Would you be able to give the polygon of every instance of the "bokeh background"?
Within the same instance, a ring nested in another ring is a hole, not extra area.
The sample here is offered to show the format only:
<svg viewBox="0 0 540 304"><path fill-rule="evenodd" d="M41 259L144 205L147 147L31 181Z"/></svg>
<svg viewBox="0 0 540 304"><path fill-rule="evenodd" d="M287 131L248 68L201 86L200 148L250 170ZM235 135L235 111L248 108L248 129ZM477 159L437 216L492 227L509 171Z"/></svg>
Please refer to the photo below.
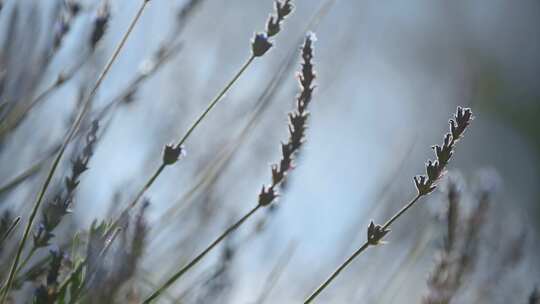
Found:
<svg viewBox="0 0 540 304"><path fill-rule="evenodd" d="M476 269L467 279L460 303L525 303L529 292L540 282L540 261L538 257L540 205L540 85L540 2L533 0L507 1L359 1L295 0L295 11L285 22L271 52L255 62L186 143L183 160L167 169L145 196L151 203L148 214L150 235L142 262L133 281L143 295L210 242L216 235L255 204L260 187L270 181L270 165L280 158L279 140L287 140L287 114L294 106L300 42L307 31L316 32L315 67L318 77L306 142L275 206L252 219L161 300L185 303L255 303L275 273L278 275L266 303L298 303L365 240L366 227L371 219L381 223L416 194L412 176L424 173L424 162L434 157L430 146L440 143L457 105L471 107L476 119L457 148L448 176L459 185L464 212L473 209L479 193L488 190L491 199ZM168 1L152 0L93 102L89 119L103 115L97 148L88 172L84 173L70 217L57 239L87 228L95 218L110 218L125 206L160 163L163 145L177 141L207 104L250 55L250 41L255 31L262 31L274 1ZM30 102L62 73L76 72L42 101L0 143L0 184L4 185L35 162L44 165L23 182L0 194L0 208L27 213L49 166L51 149L60 143L80 103L80 96L90 89L139 6L139 1L81 1L81 9L54 55L47 57L65 9L64 0L3 0L0 15L0 99L9 108ZM394 225L387 244L367 251L321 296L321 303L416 303L429 292L426 281L434 265L444 232L445 184ZM94 50L89 46L95 19L106 7L110 14L107 31ZM494 269L505 249L516 247L514 240L520 239L520 260L499 272ZM166 60L155 56L164 45L174 50ZM71 164L67 156L57 177L59 182ZM134 85L132 81L142 75L148 75Z"/></svg>

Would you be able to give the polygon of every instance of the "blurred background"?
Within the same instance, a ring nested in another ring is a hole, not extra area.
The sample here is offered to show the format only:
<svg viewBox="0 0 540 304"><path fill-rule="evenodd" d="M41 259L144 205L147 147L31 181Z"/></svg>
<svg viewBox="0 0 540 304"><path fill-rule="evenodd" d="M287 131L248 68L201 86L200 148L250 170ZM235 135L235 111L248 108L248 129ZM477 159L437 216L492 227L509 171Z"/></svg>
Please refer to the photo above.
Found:
<svg viewBox="0 0 540 304"><path fill-rule="evenodd" d="M454 303L525 303L536 284L540 284L539 236L540 226L540 85L540 4L537 0L503 1L362 1L294 0L295 11L286 19L270 53L257 59L187 141L183 158L164 172L145 196L150 203L147 213L148 234L144 254L130 285L137 293L146 294L213 240L223 229L255 205L261 186L270 182L270 164L278 161L281 154L279 143L287 139L287 113L293 109L298 87L296 75L300 65L299 49L306 31L316 32L314 63L318 76L306 140L276 204L249 221L161 299L165 303L262 303L299 303L363 242L370 219L381 224L416 194L412 176L423 174L426 160L434 158L431 145L440 144L457 105L471 107L476 119L458 145L446 179L430 198L424 199L393 226L385 245L369 249L321 295L320 303L415 303L426 299L434 288L428 283L438 262L445 235L449 188L457 186L464 227L472 223L479 201L489 200L481 230L476 236L475 264L464 278ZM168 1L152 0L92 103L87 122L99 118L98 141L87 172L83 173L68 220L62 224L52 243L59 244L73 235L73 231L87 229L94 219L111 219L132 199L160 163L163 145L177 141L250 55L250 38L264 27L274 1ZM51 158L74 119L74 115L139 7L139 1L79 1L75 12L70 0L0 0L0 94L2 126L0 137L0 210L26 216L50 165ZM82 143L84 136L74 141L55 178L59 185L71 166L70 157ZM106 29L96 41L96 20L107 16ZM24 112L13 122L7 116Z"/></svg>

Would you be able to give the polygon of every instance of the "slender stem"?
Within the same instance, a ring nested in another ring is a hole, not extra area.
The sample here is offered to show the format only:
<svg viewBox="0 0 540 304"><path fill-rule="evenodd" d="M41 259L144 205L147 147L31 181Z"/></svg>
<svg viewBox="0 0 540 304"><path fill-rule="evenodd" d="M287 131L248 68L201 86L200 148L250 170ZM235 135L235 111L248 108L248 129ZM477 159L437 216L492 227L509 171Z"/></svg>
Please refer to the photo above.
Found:
<svg viewBox="0 0 540 304"><path fill-rule="evenodd" d="M342 264L338 267L326 281L322 284L305 300L304 304L310 303L338 276L340 272L344 269L358 256L368 248L370 245L367 241L358 249ZM423 195L417 194L412 200L396 213L382 226L382 231L388 228L399 218L417 202Z"/></svg>
<svg viewBox="0 0 540 304"><path fill-rule="evenodd" d="M12 111L8 117L3 120L0 124L0 137L2 137L8 132L17 126L33 108L43 101L52 93L59 88L76 74L77 71L83 66L86 61L87 60L83 59L68 73L62 76L60 75L57 77L63 77L62 81L56 80L35 97L33 100L28 103L24 103L19 107Z"/></svg>
<svg viewBox="0 0 540 304"><path fill-rule="evenodd" d="M16 176L11 179L11 180L0 186L0 194L1 194L9 190L18 185L29 177L38 172L45 163L50 156L49 154L46 158L40 160Z"/></svg>
<svg viewBox="0 0 540 304"><path fill-rule="evenodd" d="M176 148L182 146L192 133L208 114L216 105L245 71L248 68L255 58L252 54L245 63L241 67L235 75L226 85L211 101L206 108L199 116L189 128L184 135L177 144ZM156 170L136 196L127 208L126 211L128 211L133 208L144 194L152 185L165 168L166 164L162 163Z"/></svg>
<svg viewBox="0 0 540 304"><path fill-rule="evenodd" d="M76 273L86 264L86 260L85 260L82 262L77 264L77 265L74 270L71 271L70 276L69 274L59 286L58 289L59 291L66 289L69 283L71 283L72 275L72 274ZM73 298L73 295L72 296Z"/></svg>
<svg viewBox="0 0 540 304"><path fill-rule="evenodd" d="M50 86L42 92L33 100L29 104L25 104L14 110L12 115L8 116L0 125L0 136L4 136L7 132L13 129L24 117L27 113L41 101L43 100L59 86L56 82Z"/></svg>
<svg viewBox="0 0 540 304"><path fill-rule="evenodd" d="M19 265L18 269L17 269L16 273L18 273L23 269L33 256L37 250L37 247L33 246L24 259Z"/></svg>
<svg viewBox="0 0 540 304"><path fill-rule="evenodd" d="M307 304L312 302L341 272L344 269L358 256L369 247L369 244L370 243L366 242L356 251L342 264L332 273L330 277L313 292L304 302L304 304Z"/></svg>
<svg viewBox="0 0 540 304"><path fill-rule="evenodd" d="M135 198L128 207L128 210L133 208L137 203L143 195L152 185L157 178L165 168L167 166L163 163L162 163L146 183L141 190L140 190Z"/></svg>
<svg viewBox="0 0 540 304"><path fill-rule="evenodd" d="M0 186L0 194L10 190L26 180L28 178L32 176L38 172L46 163L60 148L60 144L56 144L47 154L47 155L33 164L28 168L24 170L16 176L4 184ZM0 206L2 203L0 201Z"/></svg>
<svg viewBox="0 0 540 304"><path fill-rule="evenodd" d="M110 237L106 241L103 247L98 256L98 259L102 259L106 255L112 244L122 230L122 228L117 228ZM88 269L84 279L82 285L91 286L96 278L96 273L97 269L93 269L90 274ZM77 298L82 299L88 291L88 288L83 289L77 296ZM81 267L87 265L87 258L81 263L79 264L76 271Z"/></svg>
<svg viewBox="0 0 540 304"><path fill-rule="evenodd" d="M0 246L1 246L3 242L7 239L17 226L20 223L21 217L18 217L14 219L9 227L5 233L5 234L0 237Z"/></svg>
<svg viewBox="0 0 540 304"><path fill-rule="evenodd" d="M249 66L255 58L252 54L246 62L245 62L237 73L222 90L209 104L205 110L201 114L191 126L182 138L177 145L177 147L181 146L189 137L194 130L214 107L223 97L226 93L238 79Z"/></svg>
<svg viewBox="0 0 540 304"><path fill-rule="evenodd" d="M152 302L154 300L177 280L185 274L189 270L194 266L207 254L216 246L222 241L232 232L235 230L254 214L257 210L261 208L261 204L257 204L257 206L252 209L236 222L230 226L205 249L188 263L179 270L174 274L160 287L156 290L148 297L143 301L143 304L147 304Z"/></svg>
<svg viewBox="0 0 540 304"><path fill-rule="evenodd" d="M141 189L137 194L136 196L127 207L122 214L118 215L120 216L114 221L110 227L110 229L114 229L119 223L121 219L123 214L135 207L137 203L144 194L151 186L164 169L165 169L166 165L165 163L162 163Z"/></svg>
<svg viewBox="0 0 540 304"><path fill-rule="evenodd" d="M112 232L112 236L108 237L108 240L106 241L104 246L100 252L97 258L103 258L114 241L122 230L122 228L117 228ZM94 273L86 274L84 279L80 286L87 285L91 283L95 277L95 271ZM74 270L71 271L71 275L72 274L76 273L82 270L80 269L88 264L88 260L86 256L85 259L79 263L77 265ZM72 276L67 276L65 280L59 286L58 290L62 290L66 289L68 285L71 281ZM76 295L78 299L88 290L82 290L82 293ZM71 301L75 301L76 299L72 297ZM89 278L87 283L87 278Z"/></svg>
<svg viewBox="0 0 540 304"><path fill-rule="evenodd" d="M123 47L149 1L147 0L143 0L143 1L136 15L133 19L126 32L123 36L120 42L111 56L104 69L98 78L83 106L66 137L57 155L54 160L35 202L24 231L23 236L20 242L7 280L5 284L5 288L0 298L0 304L4 304L17 270L19 261L25 244L28 238L33 223L43 199L43 198L67 146L81 124L83 119L89 108L89 106L98 89Z"/></svg>
<svg viewBox="0 0 540 304"><path fill-rule="evenodd" d="M414 198L406 205L399 211L390 218L383 226L383 230L390 227L390 225L403 215L406 211L412 207L422 196L421 194L416 194L418 195Z"/></svg>
<svg viewBox="0 0 540 304"><path fill-rule="evenodd" d="M212 100L187 131L177 145L178 148L185 142L197 127L229 90L245 71L253 61L255 58L252 54L234 76L216 96ZM167 165L163 162L151 176L124 211L125 212L133 209L144 194L153 184ZM208 251L200 254L196 259L192 261L193 265L186 265L187 269L182 272L184 272L194 265L216 245L232 231L244 222L253 212L260 207L259 205L251 211L248 216L243 218L228 229L207 249ZM115 220L111 226L112 229L117 226L118 222L120 221L120 217ZM169 287L168 286L162 286L156 293L155 297L157 297L161 291ZM178 277L172 281L169 285L173 283L179 277L184 273L180 273ZM152 300L151 298L146 301Z"/></svg>
<svg viewBox="0 0 540 304"><path fill-rule="evenodd" d="M117 228L113 233L111 237L107 240L104 246L98 256L100 258L104 257L107 252L111 246L113 242L117 237L122 230L122 228Z"/></svg>

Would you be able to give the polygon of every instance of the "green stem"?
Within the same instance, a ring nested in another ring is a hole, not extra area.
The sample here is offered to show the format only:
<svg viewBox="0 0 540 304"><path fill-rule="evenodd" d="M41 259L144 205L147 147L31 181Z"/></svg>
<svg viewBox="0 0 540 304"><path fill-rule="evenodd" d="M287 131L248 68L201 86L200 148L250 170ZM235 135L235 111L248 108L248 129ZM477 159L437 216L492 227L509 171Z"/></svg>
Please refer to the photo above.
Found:
<svg viewBox="0 0 540 304"><path fill-rule="evenodd" d="M88 97L84 103L82 108L69 131L59 151L56 156L44 182L40 190L31 212L23 234L23 236L19 244L15 257L6 282L4 290L0 297L0 304L4 304L17 271L20 258L25 244L28 238L35 218L45 195L47 189L50 183L64 153L69 143L80 126L85 115L89 111L89 106L98 89L105 77L108 73L112 65L117 58L126 41L139 19L149 1L147 0L143 0L143 1L136 15L133 19L126 32L123 36L120 42L111 56L104 69L99 76Z"/></svg>
<svg viewBox="0 0 540 304"><path fill-rule="evenodd" d="M399 211L395 214L383 225L382 230L384 230L390 227L390 225L403 215L406 211L412 207L423 195L419 194L417 194L417 196L413 199Z"/></svg>
<svg viewBox="0 0 540 304"><path fill-rule="evenodd" d="M127 210L129 210L133 208L144 194L152 185L165 168L167 164L163 163L162 163L154 173L145 184L141 190L138 193L133 201L129 205Z"/></svg>
<svg viewBox="0 0 540 304"><path fill-rule="evenodd" d="M5 233L0 238L0 247L2 244L10 235L15 229L20 222L21 218L22 217L18 217L14 219L9 227Z"/></svg>
<svg viewBox="0 0 540 304"><path fill-rule="evenodd" d="M146 304L150 303L158 297L169 287L177 280L185 274L189 270L194 266L207 254L216 246L227 237L230 233L234 231L256 212L256 211L262 207L259 203L257 206L252 209L236 222L230 226L217 238L198 255L189 262L168 279L163 285L156 290L148 297L144 300L143 304Z"/></svg>
<svg viewBox="0 0 540 304"><path fill-rule="evenodd" d="M349 264L368 248L370 244L367 241L358 249L342 264L331 274L329 278L316 289L304 302L304 304L310 303L338 276L342 270L346 268ZM388 228L399 218L417 202L423 195L417 193L417 196L395 214L382 226L382 231Z"/></svg>
<svg viewBox="0 0 540 304"><path fill-rule="evenodd" d="M107 253L112 244L122 230L122 228L117 228L113 233L111 237L106 241L104 246L98 255L98 259L103 259ZM81 285L91 286L94 281L96 277L96 269L90 273L88 269L82 284ZM82 299L88 291L87 287L77 294L77 299ZM88 263L86 259L76 267L75 274L79 269L79 268L84 266Z"/></svg>
<svg viewBox="0 0 540 304"><path fill-rule="evenodd" d="M250 55L250 58L246 61L235 75L227 84L216 96L209 104L206 109L202 112L195 122L191 126L182 138L177 145L177 147L181 146L189 137L194 130L202 121L212 109L223 97L232 86L246 70L253 61L255 57ZM153 184L166 167L166 164L162 163L152 175L138 193L125 210L124 213L135 207L138 202L144 194ZM112 229L117 226L120 220L120 217L115 220L111 226ZM86 259L83 263L79 264L79 267L83 267L86 261ZM237 227L232 228L234 229L229 228L228 234ZM69 284L68 280L61 285ZM243 222L246 218L240 219ZM223 239L227 235L222 235ZM216 242L212 247L218 244ZM258 205L255 209L259 209ZM207 253L203 252L203 256ZM193 263L198 263L198 260ZM240 225L241 223L235 223Z"/></svg>
<svg viewBox="0 0 540 304"><path fill-rule="evenodd" d="M18 269L17 269L16 273L18 273L23 269L33 256L37 250L37 247L33 246L25 258L19 265Z"/></svg>
<svg viewBox="0 0 540 304"><path fill-rule="evenodd" d="M306 304L310 303L329 285L341 272L344 269L358 256L363 252L369 247L369 244L370 243L366 242L356 251L342 264L332 273L330 277L315 290L304 302L304 304Z"/></svg>
<svg viewBox="0 0 540 304"><path fill-rule="evenodd" d="M16 271L16 275L17 274L23 269L33 256L37 249L36 247L32 247L32 248L28 253L24 259L19 265ZM0 292L4 292L6 287L8 287L5 285L0 288Z"/></svg>
<svg viewBox="0 0 540 304"><path fill-rule="evenodd" d="M239 78L251 64L255 58L252 54L245 63L241 67L235 75L226 85L211 101L206 108L198 117L189 128L184 135L177 144L176 147L177 148L183 145L193 132L209 113L217 104L229 90L232 86ZM127 208L126 211L128 211L135 207L138 202L144 194L153 184L160 174L162 173L166 166L166 164L162 163L141 189Z"/></svg>
<svg viewBox="0 0 540 304"><path fill-rule="evenodd" d="M24 181L28 178L36 173L44 166L46 162L52 155L47 155L46 157L33 164L32 165L32 166L28 168L4 184L0 186L0 194L1 194L15 187Z"/></svg>
<svg viewBox="0 0 540 304"><path fill-rule="evenodd" d="M186 141L194 130L214 107L223 97L226 93L238 79L249 66L255 58L252 54L246 62L245 62L237 73L222 90L209 104L205 110L201 114L191 126L176 146L179 147Z"/></svg>
<svg viewBox="0 0 540 304"><path fill-rule="evenodd" d="M83 66L87 59L82 59L70 72L64 75L58 77L63 77L63 80L61 81L56 80L40 93L29 103L24 103L17 109L12 112L5 120L0 123L0 138L12 130L24 119L26 115L40 103L45 100L52 93L59 88L73 77L79 69ZM91 57L88 56L84 58Z"/></svg>

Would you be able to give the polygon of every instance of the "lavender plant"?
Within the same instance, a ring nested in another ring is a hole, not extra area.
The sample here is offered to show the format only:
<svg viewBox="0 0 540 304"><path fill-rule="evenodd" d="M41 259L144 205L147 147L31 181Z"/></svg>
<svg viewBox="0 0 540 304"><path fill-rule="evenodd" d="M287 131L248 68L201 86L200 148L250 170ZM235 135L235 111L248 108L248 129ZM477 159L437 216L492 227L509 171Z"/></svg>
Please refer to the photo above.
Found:
<svg viewBox="0 0 540 304"><path fill-rule="evenodd" d="M269 38L278 34L281 29L280 25L293 10L293 6L290 0L281 1L275 0L275 16L270 16L267 23L267 28L265 32L260 33L256 33L251 43L251 55L229 82L225 86L210 102L205 109L191 125L182 137L177 144L169 144L165 146L163 152L162 163L155 171L127 207L125 211L126 212L133 208L145 193L152 185L166 167L174 164L178 161L184 150L183 145L192 133L208 114L218 103L256 58L262 57L273 45Z"/></svg>
<svg viewBox="0 0 540 304"><path fill-rule="evenodd" d="M453 182L449 182L448 191L447 231L441 251L440 257L436 264L434 269L427 281L429 288L429 292L423 300L423 304L449 304L458 292L466 276L473 270L478 250L478 241L480 232L485 223L485 215L487 211L489 202L485 194L478 204L468 220L462 220L460 214L460 194L456 186ZM464 226L464 230L459 228Z"/></svg>
<svg viewBox="0 0 540 304"><path fill-rule="evenodd" d="M100 138L107 132L120 108L144 102L139 93L144 82L159 71L175 56L193 44L181 34L205 0L187 0L174 15L175 20L166 38L155 46L155 50L125 82L125 86L102 104L95 102L98 91L150 0L141 0L136 15L95 81L88 83L84 68L98 60L105 36L113 25L112 2L105 0L90 3L78 0L58 0L47 26L45 51L37 54L32 73L19 73L6 64L5 58L13 58L18 46L15 26L22 21L19 6L4 5L5 0L0 0L0 20L6 29L0 52L0 153L32 113L56 92L81 78L79 99L62 140L54 143L15 174L10 175L0 186L0 266L0 304L24 302L42 303L147 303L164 299L180 303L226 303L240 280L233 267L240 256L252 251L246 244L268 232L262 228L277 208L275 202L286 190L287 176L294 167L305 140L316 75L313 69L313 35L301 39L301 71L297 74L300 90L295 101L295 108L288 116L288 140L280 144L280 161L270 166L270 182L261 186L255 205L223 231L200 252L194 251L198 241L222 213L221 180L234 165L234 156L241 155L242 143L264 120L263 114L272 104L295 61L297 48L285 57L274 77L246 116L244 103L234 122L246 123L235 138L221 151L215 152L210 161L201 156L195 170L196 177L181 184L184 193L164 215L149 222L149 203L143 197L163 172L181 159L188 139L193 139L196 130L253 63L274 47L276 37L294 8L291 0L274 0L274 12L267 19L264 31L255 33L250 42L250 54L234 75L205 107L179 139L163 148L160 164L123 206L123 191L113 199L108 215L114 220L96 220L88 227L68 215L75 201L81 179L88 168L97 143L97 123L88 124L91 118L100 121ZM485 281L471 283L484 258L482 248L484 239L480 232L486 231L489 195L478 196L472 211L466 215L461 192L451 182L448 189L445 234L427 281L427 289L421 302L444 304L459 302L465 293L474 288L476 302L490 301L489 287L498 285L501 278L521 261L525 245L525 233L507 242L495 264ZM417 195L382 225L371 222L367 228L367 240L304 301L310 304L361 254L371 247L382 244L392 225L419 201L433 192L440 182L459 141L473 119L471 109L458 107L442 144L433 147L437 159L426 162L426 174L414 177ZM79 23L88 16L87 34L80 44L86 51L79 61L61 67L61 73L45 76ZM268 276L262 276L256 303L279 302L273 290L297 246L289 246ZM144 258L165 261L170 258L170 248L174 248L177 267L159 284L152 282L154 273L142 262ZM42 172L46 177L29 209L23 202L20 185L31 183ZM260 210L268 211L250 234L239 242L230 237ZM191 281L185 276L212 252L216 252L220 244L220 255L214 265ZM325 0L307 24L305 32L314 28L336 0ZM61 160L68 151L74 151L71 165L67 167L66 178L56 183L55 175L62 166ZM539 302L538 290L520 290L520 300L533 304ZM21 88L30 87L24 94L4 94L10 82L24 82ZM16 214L27 209L29 214L24 230L19 229L22 217ZM174 294L171 287L180 282L187 284L180 294ZM163 232L164 228L180 233L174 229L182 229L178 240ZM29 30L30 40L38 40L40 32ZM357 301L358 295L341 295L352 302ZM62 226L76 232L73 236L63 233ZM33 26L39 25L38 18L28 18ZM41 170L52 160L48 171ZM101 200L101 195L96 195L91 201ZM31 147L38 147L42 143L32 142ZM424 235L432 232L428 229L422 229ZM45 85L45 79L52 79L52 83ZM16 207L11 209L12 196Z"/></svg>
<svg viewBox="0 0 540 304"><path fill-rule="evenodd" d="M260 57L269 49L271 45L266 47L264 53L261 53L261 41L257 37L252 43L252 55L250 58L237 74L218 95L213 100L207 108L190 128L179 143L175 146L171 145L167 145L164 150L163 157L163 163L138 194L122 215L113 222L113 225L109 226L106 234L110 235L115 228L126 214L130 210L136 205L140 198L166 166L174 164L179 158L183 150L182 145L196 127L204 118L208 113L223 96L249 65L256 57ZM280 29L276 30L276 22L281 23L284 19L292 10L292 5L289 0L282 3L278 1L276 4L276 8L278 11L276 19L272 19L272 24L273 30L271 34L275 36ZM78 272L80 268L84 268L86 261L83 261L74 272ZM270 45L270 41L266 42Z"/></svg>
<svg viewBox="0 0 540 304"><path fill-rule="evenodd" d="M11 110L6 113L6 117L0 121L0 140L10 133L14 131L28 115L34 109L40 104L44 102L49 96L60 88L70 80L74 78L91 56L95 53L96 47L103 37L110 18L110 10L107 2L103 2L102 6L93 21L91 40L88 44L90 51L72 67L59 73L55 78L56 79L42 91L34 96L30 102L17 104ZM81 10L81 4L76 1L68 1L64 3L65 9L61 12L59 17L56 21L53 43L49 53L46 58L44 66L47 66L58 52L63 40L68 33L74 20L79 14Z"/></svg>
<svg viewBox="0 0 540 304"><path fill-rule="evenodd" d="M282 143L281 147L282 155L280 162L271 166L272 178L272 183L268 186L263 186L259 195L257 204L243 216L228 228L199 254L175 273L149 296L144 301L144 303L150 303L157 299L161 294L198 263L230 234L237 229L260 209L271 205L278 195L276 187L284 181L288 173L293 166L293 162L294 156L302 145L304 141L309 113L307 109L312 99L314 87L315 74L313 68L313 43L315 39L314 34L308 34L305 39L301 56L303 61L301 71L298 77L301 90L297 98L296 109L289 114L289 138L287 143Z"/></svg>
<svg viewBox="0 0 540 304"><path fill-rule="evenodd" d="M93 87L89 95L85 101L72 126L67 134L61 147L55 158L47 176L39 192L31 212L16 254L6 282L4 283L3 291L0 295L0 304L4 304L11 287L12 282L17 272L21 255L27 239L32 228L34 219L40 207L48 187L64 153L69 143L72 139L82 122L89 109L90 103L98 89L120 52L147 5L150 0L143 0L143 1L136 15L130 25L127 31L118 45Z"/></svg>
<svg viewBox="0 0 540 304"><path fill-rule="evenodd" d="M431 193L436 187L439 180L444 174L447 165L454 152L455 145L460 139L469 125L473 118L471 109L458 107L453 119L450 120L450 132L445 135L442 146L437 145L433 146L436 157L435 161L429 160L426 164L426 175L415 176L414 180L417 191L417 195L412 200L393 216L383 225L376 224L372 221L368 227L367 232L367 241L361 246L324 281L312 294L308 296L304 302L305 304L310 303L317 298L342 271L355 259L362 253L371 246L375 246L381 244L381 240L390 232L390 226L399 218L404 214L423 197Z"/></svg>

